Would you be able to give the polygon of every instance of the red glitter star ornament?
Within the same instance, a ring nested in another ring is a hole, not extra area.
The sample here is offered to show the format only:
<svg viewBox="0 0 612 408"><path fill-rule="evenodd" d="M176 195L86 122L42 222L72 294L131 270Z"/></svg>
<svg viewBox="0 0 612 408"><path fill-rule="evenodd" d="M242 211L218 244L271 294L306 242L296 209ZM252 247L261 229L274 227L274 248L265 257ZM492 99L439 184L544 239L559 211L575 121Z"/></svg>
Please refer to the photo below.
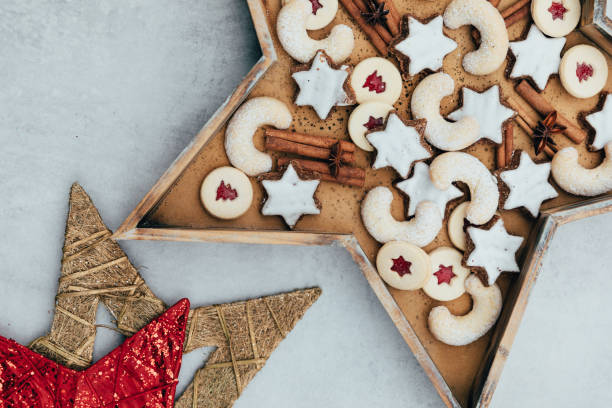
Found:
<svg viewBox="0 0 612 408"><path fill-rule="evenodd" d="M370 74L366 79L365 84L364 82L363 88L367 88L370 92L374 91L378 94L384 92L386 88L386 84L383 80L382 76L378 75L376 70Z"/></svg>
<svg viewBox="0 0 612 408"><path fill-rule="evenodd" d="M403 258L404 257L400 255L398 258L392 259L393 265L390 269L393 271L397 272L400 277L402 277L407 274L411 274L410 268L412 263L407 261Z"/></svg>
<svg viewBox="0 0 612 408"><path fill-rule="evenodd" d="M562 2L555 2L553 1L547 11L551 13L553 21L559 19L563 20L564 16L565 13L569 11L567 8L565 8Z"/></svg>
<svg viewBox="0 0 612 408"><path fill-rule="evenodd" d="M216 201L220 199L223 199L223 201L229 200L232 201L238 197L238 193L236 189L232 189L230 184L225 184L223 179L217 189L216 196Z"/></svg>
<svg viewBox="0 0 612 408"><path fill-rule="evenodd" d="M74 371L49 360L19 344L0 336L0 408L78 408L111 407L121 408L144 407L169 408L174 406L174 398L181 361L190 301L183 299L95 364L82 372Z"/></svg>
<svg viewBox="0 0 612 408"><path fill-rule="evenodd" d="M581 63L577 63L576 74L576 75L580 82L588 80L593 75L594 71L593 66L584 62L583 62Z"/></svg>
<svg viewBox="0 0 612 408"><path fill-rule="evenodd" d="M441 264L440 263L438 271L434 273L434 276L436 276L438 280L438 285L443 284L441 283L446 283L450 285L451 279L457 275L455 274L454 274L452 265L450 266L445 266Z"/></svg>

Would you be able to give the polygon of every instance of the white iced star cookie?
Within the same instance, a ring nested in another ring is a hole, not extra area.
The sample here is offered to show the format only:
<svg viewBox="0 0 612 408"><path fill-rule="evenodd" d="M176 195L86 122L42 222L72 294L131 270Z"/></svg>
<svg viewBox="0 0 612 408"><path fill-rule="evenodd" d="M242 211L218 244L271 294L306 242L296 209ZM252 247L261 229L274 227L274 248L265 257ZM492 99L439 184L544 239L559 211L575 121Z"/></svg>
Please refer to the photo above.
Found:
<svg viewBox="0 0 612 408"><path fill-rule="evenodd" d="M510 44L510 48L516 59L510 75L511 78L531 77L537 87L541 90L545 88L549 77L553 74L558 73L561 58L560 54L567 40L563 37L559 38L548 38L533 24L530 29L525 40L512 42Z"/></svg>
<svg viewBox="0 0 612 408"><path fill-rule="evenodd" d="M481 280L485 285L489 286L493 285L502 272L512 272L519 273L520 269L516 261L516 253L520 247L523 241L523 237L508 234L504 226L503 220L499 216L495 216L489 223L483 226L469 226L466 231L467 241L467 249L464 255L463 263L473 271Z"/></svg>
<svg viewBox="0 0 612 408"><path fill-rule="evenodd" d="M346 81L351 70L349 66L343 65L337 69L333 67L332 63L328 56L322 51L318 51L311 63L310 67L303 66L293 73L292 77L297 83L299 88L299 92L294 103L299 106L312 106L321 120L326 119L333 106L347 106L355 103L354 97L347 86Z"/></svg>
<svg viewBox="0 0 612 408"><path fill-rule="evenodd" d="M303 180L299 177L291 162L279 180L262 180L262 184L265 189L268 196L264 203L261 211L263 215L281 215L289 227L293 228L302 215L309 214L315 215L321 213L314 198L314 194L319 184L320 180Z"/></svg>
<svg viewBox="0 0 612 408"><path fill-rule="evenodd" d="M437 16L426 23L419 20L409 15L405 15L402 20L400 37L390 44L390 50L399 60L402 73L406 76L413 76L424 70L437 71L442 68L443 60L445 56L457 48L456 42L443 34L443 20L441 16Z"/></svg>
<svg viewBox="0 0 612 408"><path fill-rule="evenodd" d="M502 142L503 123L517 114L515 111L503 105L500 101L500 93L499 86L495 85L480 93L466 87L462 88L462 93L463 104L461 108L452 112L447 117L453 120L458 121L465 117L472 117L476 118L479 124L480 134L480 138L486 138L498 144Z"/></svg>
<svg viewBox="0 0 612 408"><path fill-rule="evenodd" d="M601 98L599 105L601 109L595 112L589 114L584 117L587 122L594 130L594 135L591 148L595 150L600 150L608 143L612 141L612 94L607 94Z"/></svg>
<svg viewBox="0 0 612 408"><path fill-rule="evenodd" d="M368 141L376 150L376 158L372 166L374 169L378 169L389 166L394 168L398 172L402 178L406 178L410 172L414 162L420 161L432 157L432 153L431 149L424 140L423 134L425 126L425 121L411 121L405 122L394 112L389 114L384 130L374 131L366 135Z"/></svg>
<svg viewBox="0 0 612 408"><path fill-rule="evenodd" d="M548 181L550 175L551 163L549 162L538 164L534 163L526 152L520 151L513 157L518 158L518 163L512 163L509 168L499 172L499 176L502 181L509 190L507 197L504 202L503 209L509 210L521 207L525 208L534 218L538 216L541 204L547 200L557 197L558 193Z"/></svg>
<svg viewBox="0 0 612 408"><path fill-rule="evenodd" d="M428 165L422 162L417 162L414 167L414 173L410 178L396 184L397 188L409 197L409 201L408 216L414 216L417 207L421 202L428 201L435 203L438 207L442 216L446 214L446 207L448 202L463 195L463 192L453 185L445 190L438 189L433 183L431 179Z"/></svg>

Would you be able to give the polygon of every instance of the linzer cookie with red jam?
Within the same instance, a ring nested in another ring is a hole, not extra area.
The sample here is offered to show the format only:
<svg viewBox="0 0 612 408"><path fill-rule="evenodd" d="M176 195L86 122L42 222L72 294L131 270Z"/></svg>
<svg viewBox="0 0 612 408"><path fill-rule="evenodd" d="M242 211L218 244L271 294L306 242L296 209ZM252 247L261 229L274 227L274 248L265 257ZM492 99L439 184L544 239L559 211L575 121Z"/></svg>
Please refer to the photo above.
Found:
<svg viewBox="0 0 612 408"><path fill-rule="evenodd" d="M348 121L348 132L353 142L361 149L367 151L374 151L373 146L367 140L365 136L367 132L383 127L389 113L395 108L387 103L375 101L371 101L360 104L352 111Z"/></svg>
<svg viewBox="0 0 612 408"><path fill-rule="evenodd" d="M296 163L290 162L282 175L278 174L270 174L261 176L262 180L261 183L267 194L267 198L264 202L261 213L267 216L276 215L281 216L289 227L292 229L303 215L316 215L320 213L320 206L314 196L320 182L319 180L308 180L299 176L295 167Z"/></svg>
<svg viewBox="0 0 612 408"><path fill-rule="evenodd" d="M445 56L453 51L457 48L457 43L443 34L443 20L441 16L437 16L426 21L420 20L410 15L404 15L401 24L401 34L390 44L389 51L398 59L403 76L406 78L414 76L423 71L427 71L436 72L442 68L443 61Z"/></svg>
<svg viewBox="0 0 612 408"><path fill-rule="evenodd" d="M581 14L581 6L579 0L532 0L531 5L531 14L535 24L545 34L551 37L564 37L573 31L578 24Z"/></svg>
<svg viewBox="0 0 612 408"><path fill-rule="evenodd" d="M461 296L465 291L465 280L470 274L470 270L462 265L462 253L453 248L447 247L439 247L429 253L432 267L429 277L423 288L424 292L431 298L441 301L448 301L453 300Z"/></svg>
<svg viewBox="0 0 612 408"><path fill-rule="evenodd" d="M532 25L529 30L528 34L524 40L516 41L510 43L510 49L515 59L514 64L509 64L508 68L513 65L509 74L510 78L528 78L536 85L539 90L544 90L550 76L559 72L559 66L561 59L560 54L566 42L566 38L548 38L540 31L536 25Z"/></svg>
<svg viewBox="0 0 612 408"><path fill-rule="evenodd" d="M568 93L577 98L588 98L597 95L604 87L607 81L608 75L608 65L603 53L593 46L582 44L573 47L566 51L560 63L559 72L561 83Z"/></svg>
<svg viewBox="0 0 612 408"><path fill-rule="evenodd" d="M356 65L351 76L350 83L352 88L355 92L356 98L358 103L362 103L370 101L377 101L392 105L397 101L402 91L402 79L400 73L394 64L386 59L378 57L372 57L363 60Z"/></svg>
<svg viewBox="0 0 612 408"><path fill-rule="evenodd" d="M247 176L241 171L232 167L226 166L215 169L207 175L202 184L200 192L200 197L203 205L208 212L215 217L222 219L234 219L243 215L251 205L253 198L253 190L251 182Z"/></svg>
<svg viewBox="0 0 612 408"><path fill-rule="evenodd" d="M347 65L336 67L324 51L318 51L314 58L309 65L300 66L294 69L292 77L296 82L299 88L299 92L295 100L295 104L299 106L312 106L320 119L325 120L334 106L347 106L355 104L355 97L353 91L347 81L351 68Z"/></svg>
<svg viewBox="0 0 612 408"><path fill-rule="evenodd" d="M485 286L492 286L502 272L508 272L519 273L520 269L516 260L516 253L521 246L524 239L519 236L510 235L506 230L504 223L501 217L496 215L487 224L480 226L472 225L466 228L467 246L463 259L463 265L467 267L478 276Z"/></svg>
<svg viewBox="0 0 612 408"><path fill-rule="evenodd" d="M422 288L429 277L431 266L431 262L429 256L420 248L407 242L397 241L391 241L382 246L377 255L376 263L378 271L384 281L391 286L397 289L404 290L414 290Z"/></svg>

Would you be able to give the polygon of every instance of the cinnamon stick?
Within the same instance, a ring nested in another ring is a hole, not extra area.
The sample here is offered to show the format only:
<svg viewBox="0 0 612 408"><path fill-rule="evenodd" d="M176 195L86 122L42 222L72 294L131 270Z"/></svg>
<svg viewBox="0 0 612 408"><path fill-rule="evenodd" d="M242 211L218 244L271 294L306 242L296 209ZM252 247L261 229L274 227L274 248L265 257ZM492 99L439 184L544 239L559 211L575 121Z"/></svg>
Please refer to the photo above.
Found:
<svg viewBox="0 0 612 408"><path fill-rule="evenodd" d="M502 139L502 143L497 147L496 151L496 155L497 169L501 168L506 167L507 163L506 164L505 145L505 134Z"/></svg>
<svg viewBox="0 0 612 408"><path fill-rule="evenodd" d="M489 2L496 8L498 7L500 2L502 1L500 0L490 0Z"/></svg>
<svg viewBox="0 0 612 408"><path fill-rule="evenodd" d="M506 28L511 26L525 17L529 15L530 11L530 7L529 5L525 5L514 13L504 19L505 24Z"/></svg>
<svg viewBox="0 0 612 408"><path fill-rule="evenodd" d="M535 113L532 115L525 110L513 97L506 98L506 102L513 110L517 112L518 116L521 117L532 130L536 128L539 117L534 117Z"/></svg>
<svg viewBox="0 0 612 408"><path fill-rule="evenodd" d="M504 131L503 138L505 142L504 144L505 150L505 161L508 165L511 161L514 150L514 126L513 122L509 122L505 124L503 131Z"/></svg>
<svg viewBox="0 0 612 408"><path fill-rule="evenodd" d="M287 165L287 164L292 161L296 162L299 166L305 170L317 173L322 181L327 181L336 182L340 184L348 185L362 188L365 183L365 171L362 169L358 169L363 172L363 177L349 177L344 173L335 177L331 173L331 171L327 163L318 161L285 157L279 157L276 164L280 167ZM345 167L342 169L346 169L349 167Z"/></svg>
<svg viewBox="0 0 612 408"><path fill-rule="evenodd" d="M377 31L364 20L359 9L353 1L354 0L340 0L348 12L358 25L366 34L379 53L383 55L387 55L387 47L385 43Z"/></svg>
<svg viewBox="0 0 612 408"><path fill-rule="evenodd" d="M502 17L505 19L513 14L530 3L532 1L530 0L518 0L518 1L501 12Z"/></svg>
<svg viewBox="0 0 612 408"><path fill-rule="evenodd" d="M385 0L385 4L389 10L389 14L387 16L387 24L391 33L395 36L399 35L400 30L400 26L401 16L394 4L392 0Z"/></svg>
<svg viewBox="0 0 612 408"><path fill-rule="evenodd" d="M289 131L270 128L265 130L265 136L271 136L282 139L295 142L309 145L324 148L330 148L340 142L341 142L343 151L355 152L356 147L353 143L346 141L340 141L336 139L328 137L307 134Z"/></svg>
<svg viewBox="0 0 612 408"><path fill-rule="evenodd" d="M393 36L391 35L387 29L380 24L377 24L373 26L376 31L387 45L391 42ZM364 0L353 0L355 4L359 9L362 12L368 12L368 9L366 5L363 1Z"/></svg>
<svg viewBox="0 0 612 408"><path fill-rule="evenodd" d="M330 148L325 148L296 142L272 136L266 136L264 146L266 150L276 151L290 153L311 158L323 159L327 159L331 158L332 152ZM341 158L342 162L349 163L354 162L354 156L352 152L343 152Z"/></svg>
<svg viewBox="0 0 612 408"><path fill-rule="evenodd" d="M516 85L516 90L528 103L535 110L544 117L556 109L539 93L525 80L523 80ZM582 143L587 136L586 132L572 123L558 111L557 116L557 123L567 128L563 133L576 144Z"/></svg>

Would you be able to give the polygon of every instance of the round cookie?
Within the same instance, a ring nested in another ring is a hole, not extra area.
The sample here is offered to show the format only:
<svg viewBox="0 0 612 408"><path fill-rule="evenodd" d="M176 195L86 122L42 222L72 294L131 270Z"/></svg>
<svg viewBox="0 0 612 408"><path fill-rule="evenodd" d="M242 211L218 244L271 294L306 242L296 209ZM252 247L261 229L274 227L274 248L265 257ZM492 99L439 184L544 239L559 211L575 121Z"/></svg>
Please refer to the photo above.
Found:
<svg viewBox="0 0 612 408"><path fill-rule="evenodd" d="M241 171L235 168L228 166L220 167L210 172L203 181L200 192L200 197L203 205L208 212L216 218L225 219L234 219L243 215L251 205L253 198L253 190L252 185L248 177Z"/></svg>
<svg viewBox="0 0 612 408"><path fill-rule="evenodd" d="M312 11L306 20L306 30L318 30L328 25L334 19L338 9L338 0L310 0L312 7ZM291 0L282 0L282 6L283 6Z"/></svg>
<svg viewBox="0 0 612 408"><path fill-rule="evenodd" d="M448 220L447 226L448 232L449 237L453 245L462 251L465 251L466 247L466 234L464 228L465 220L467 213L467 209L469 205L469 202L463 202L454 209L450 216Z"/></svg>
<svg viewBox="0 0 612 408"><path fill-rule="evenodd" d="M423 288L424 292L431 298L441 301L449 301L460 297L465 291L465 279L470 275L470 270L466 268L462 265L462 253L451 247L440 247L429 253L432 269L430 275Z"/></svg>
<svg viewBox="0 0 612 408"><path fill-rule="evenodd" d="M353 142L360 148L366 151L374 151L373 147L367 140L365 136L366 132L375 128L384 126L385 121L390 111L394 109L391 105L381 102L371 101L358 105L352 112L348 121L348 132Z"/></svg>
<svg viewBox="0 0 612 408"><path fill-rule="evenodd" d="M606 60L601 51L594 47L589 45L581 44L573 47L566 51L561 60L559 71L560 80L568 93L577 98L589 98L599 93L604 87L607 81L608 73L608 68Z"/></svg>
<svg viewBox="0 0 612 408"><path fill-rule="evenodd" d="M402 81L400 73L394 64L384 58L376 57L372 57L363 60L355 66L350 80L350 84L354 91L358 103L363 103L369 101L377 101L392 105L400 96L402 89Z"/></svg>
<svg viewBox="0 0 612 408"><path fill-rule="evenodd" d="M581 6L579 0L532 0L531 9L531 15L538 28L545 34L551 37L563 37L567 35L575 29L580 19L581 13Z"/></svg>
<svg viewBox="0 0 612 408"><path fill-rule="evenodd" d="M399 241L391 241L382 246L377 255L376 263L378 272L386 283L394 288L401 290L414 290L422 288L429 276L431 268L431 264L429 256L420 248L407 242Z"/></svg>

